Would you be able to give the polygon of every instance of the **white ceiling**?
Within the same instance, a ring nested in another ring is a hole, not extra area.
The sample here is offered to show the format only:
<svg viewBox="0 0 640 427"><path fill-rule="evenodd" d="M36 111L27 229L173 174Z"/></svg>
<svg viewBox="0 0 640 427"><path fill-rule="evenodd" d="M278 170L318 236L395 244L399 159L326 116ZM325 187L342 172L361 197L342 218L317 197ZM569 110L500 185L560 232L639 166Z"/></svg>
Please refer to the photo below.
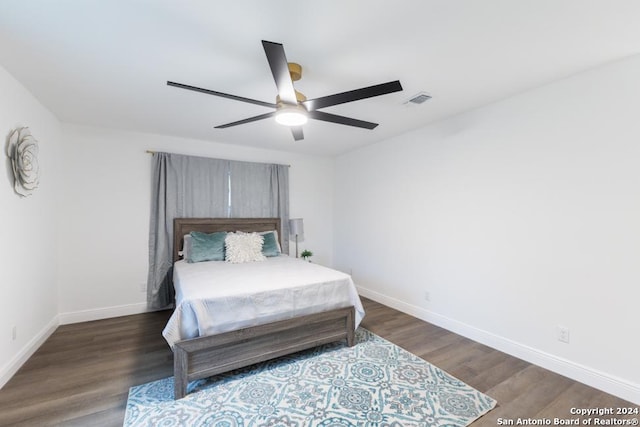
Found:
<svg viewBox="0 0 640 427"><path fill-rule="evenodd" d="M622 57L640 53L640 0L351 0L296 1L282 0L219 1L203 0L0 0L0 63L62 121L304 153L332 156L397 135L458 113L469 110ZM166 86L169 80L274 103L275 86L261 43L261 39L283 43L289 61L303 65L303 79L294 85L310 99L398 79L405 91L327 108L328 112L380 123L373 131L311 120L304 128L305 139L295 143L288 129L268 119L224 130L212 127L267 112L267 108ZM409 98L423 90L434 98L419 106L404 105Z"/></svg>

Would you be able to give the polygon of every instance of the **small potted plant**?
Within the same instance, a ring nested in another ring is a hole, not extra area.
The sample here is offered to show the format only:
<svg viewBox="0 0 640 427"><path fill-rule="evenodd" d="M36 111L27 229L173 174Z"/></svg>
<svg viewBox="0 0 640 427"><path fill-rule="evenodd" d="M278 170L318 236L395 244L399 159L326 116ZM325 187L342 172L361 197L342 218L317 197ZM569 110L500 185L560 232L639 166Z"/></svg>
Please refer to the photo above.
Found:
<svg viewBox="0 0 640 427"><path fill-rule="evenodd" d="M304 260L310 262L310 260L309 258L314 255L313 254L311 251L304 249L306 250L302 251L301 256Z"/></svg>

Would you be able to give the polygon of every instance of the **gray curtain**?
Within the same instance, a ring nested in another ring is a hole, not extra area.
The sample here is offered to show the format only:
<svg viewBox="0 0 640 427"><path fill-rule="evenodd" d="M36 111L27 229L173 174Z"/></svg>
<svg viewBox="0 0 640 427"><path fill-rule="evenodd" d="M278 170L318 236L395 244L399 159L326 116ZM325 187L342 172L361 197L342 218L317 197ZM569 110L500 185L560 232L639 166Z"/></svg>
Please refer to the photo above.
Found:
<svg viewBox="0 0 640 427"><path fill-rule="evenodd" d="M179 217L282 217L283 251L288 254L288 245L289 187L287 166L233 161L165 153L154 153L152 161L150 226L149 233L149 267L147 285L147 301L150 308L163 308L173 303L172 270L173 219Z"/></svg>

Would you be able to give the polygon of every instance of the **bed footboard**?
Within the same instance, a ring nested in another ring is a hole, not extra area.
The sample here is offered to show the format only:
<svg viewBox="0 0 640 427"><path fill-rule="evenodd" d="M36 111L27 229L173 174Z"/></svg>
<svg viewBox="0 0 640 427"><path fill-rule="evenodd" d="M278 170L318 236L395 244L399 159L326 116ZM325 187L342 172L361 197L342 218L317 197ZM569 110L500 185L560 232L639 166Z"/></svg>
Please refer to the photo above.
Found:
<svg viewBox="0 0 640 427"><path fill-rule="evenodd" d="M174 344L174 395L176 400L185 396L188 382L198 379L204 378L328 343L345 339L348 346L353 346L355 339L355 307L346 307L257 326L210 336L181 341Z"/></svg>

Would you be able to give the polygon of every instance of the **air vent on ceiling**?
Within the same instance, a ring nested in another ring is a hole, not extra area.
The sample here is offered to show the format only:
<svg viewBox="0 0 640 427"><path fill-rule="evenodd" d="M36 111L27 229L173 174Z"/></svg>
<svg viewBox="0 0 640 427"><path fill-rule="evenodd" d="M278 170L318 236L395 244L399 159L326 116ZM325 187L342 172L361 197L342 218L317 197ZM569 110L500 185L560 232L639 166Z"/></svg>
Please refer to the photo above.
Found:
<svg viewBox="0 0 640 427"><path fill-rule="evenodd" d="M425 102L430 99L431 99L431 96L423 92L417 94L408 100L407 103L417 104L421 104Z"/></svg>

